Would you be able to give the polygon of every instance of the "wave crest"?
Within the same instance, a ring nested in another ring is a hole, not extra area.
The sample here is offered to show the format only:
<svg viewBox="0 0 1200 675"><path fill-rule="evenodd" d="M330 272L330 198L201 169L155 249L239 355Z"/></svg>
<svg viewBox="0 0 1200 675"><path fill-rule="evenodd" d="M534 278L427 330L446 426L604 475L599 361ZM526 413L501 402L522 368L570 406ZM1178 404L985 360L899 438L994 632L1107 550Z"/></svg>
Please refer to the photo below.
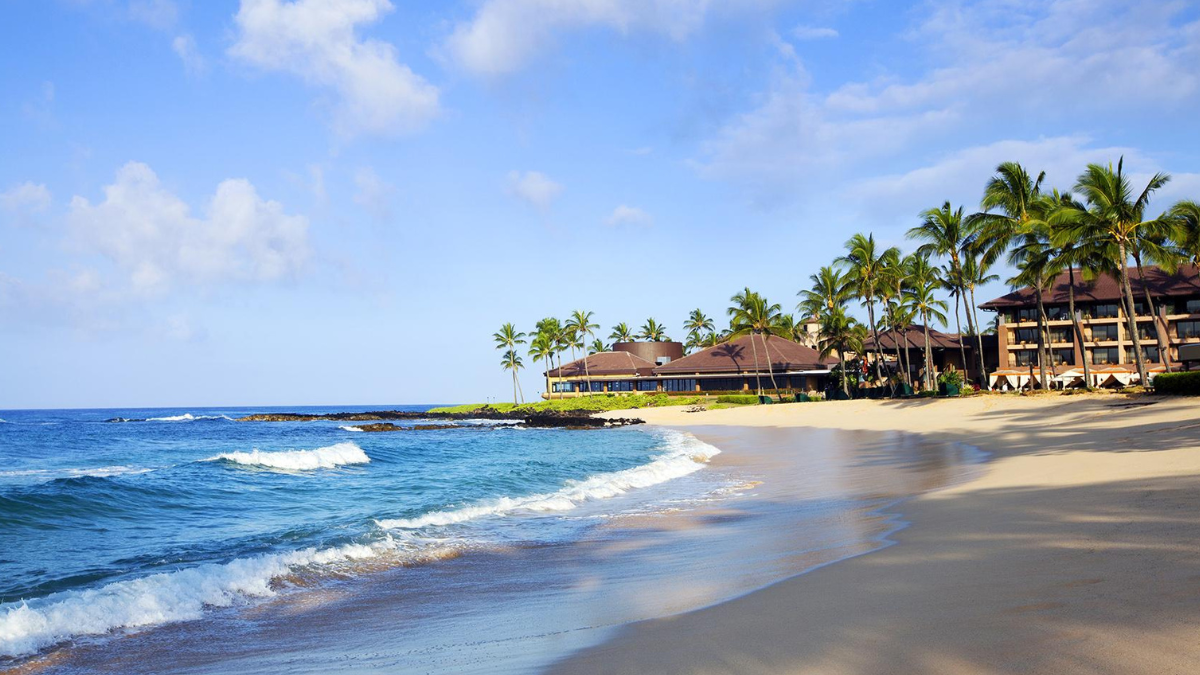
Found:
<svg viewBox="0 0 1200 675"><path fill-rule="evenodd" d="M385 519L375 521L383 529L413 529L451 525L487 517L500 517L520 512L549 512L570 510L587 501L614 497L635 489L648 487L690 474L698 470L714 456L720 453L719 449L682 432L669 432L666 451L649 463L620 471L598 474L582 480L569 480L559 491L518 497L501 497L456 509L430 512L411 519Z"/></svg>
<svg viewBox="0 0 1200 675"><path fill-rule="evenodd" d="M257 466L275 469L297 471L334 468L338 466L369 463L370 459L359 446L351 442L342 442L334 445L310 450L298 450L267 452L256 449L250 452L236 452L220 454L204 461L225 461L248 466Z"/></svg>

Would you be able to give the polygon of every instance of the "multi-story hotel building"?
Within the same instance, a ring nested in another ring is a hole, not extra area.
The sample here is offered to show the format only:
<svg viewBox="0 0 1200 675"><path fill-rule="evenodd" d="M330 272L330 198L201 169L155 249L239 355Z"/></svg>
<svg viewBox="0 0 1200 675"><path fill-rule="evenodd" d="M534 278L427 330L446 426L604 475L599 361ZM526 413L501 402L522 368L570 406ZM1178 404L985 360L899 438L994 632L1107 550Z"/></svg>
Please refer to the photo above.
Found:
<svg viewBox="0 0 1200 675"><path fill-rule="evenodd" d="M1086 358L1094 373L1093 386L1108 383L1129 384L1137 380L1133 343L1129 332L1119 280L1111 275L1101 275L1091 282L1084 282L1076 269L1074 294L1083 334L1082 342L1077 341L1068 308L1069 274L1058 275L1043 293L1043 302L1048 319L1049 348L1057 382L1062 385L1082 384L1082 366ZM1200 342L1200 276L1195 266L1186 265L1171 274L1152 266L1145 268L1145 280L1134 267L1129 271L1140 343L1150 375L1180 365L1180 346ZM1033 288L1026 287L980 305L981 309L999 312L997 337L999 368L992 376L993 385L1020 387L1027 383L1029 368L1037 365L1038 326L1036 297ZM1148 289L1159 315L1152 317L1144 300ZM1157 331L1163 331L1167 349L1161 354Z"/></svg>

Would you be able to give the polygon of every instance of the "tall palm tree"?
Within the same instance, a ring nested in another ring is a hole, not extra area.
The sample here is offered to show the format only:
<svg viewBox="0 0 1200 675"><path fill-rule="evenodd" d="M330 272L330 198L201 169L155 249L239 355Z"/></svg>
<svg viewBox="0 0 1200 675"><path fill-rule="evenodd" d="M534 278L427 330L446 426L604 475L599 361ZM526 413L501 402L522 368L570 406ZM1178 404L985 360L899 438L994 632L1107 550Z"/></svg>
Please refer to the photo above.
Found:
<svg viewBox="0 0 1200 675"><path fill-rule="evenodd" d="M1073 224L1073 234L1082 237L1091 237L1114 244L1116 249L1116 258L1128 328L1140 381L1143 385L1148 383L1147 371L1136 320L1136 308L1129 276L1128 261L1142 233L1159 228L1161 219L1145 220L1144 213L1152 194L1169 182L1171 176L1161 173L1155 174L1136 197L1128 178L1123 174L1123 156L1114 171L1112 165L1089 164L1086 170L1078 178L1075 190L1086 201L1086 211L1078 208L1068 218Z"/></svg>
<svg viewBox="0 0 1200 675"><path fill-rule="evenodd" d="M493 337L497 349L503 349L507 351L503 364L505 368L512 371L512 375L514 391L514 404L517 404L517 395L520 388L516 370L521 367L520 358L515 354L516 346L526 344L526 333L518 331L512 323L505 323L498 332L494 333ZM509 362L515 363L516 367L510 367ZM523 391L520 397L523 403ZM516 357L514 361L509 357Z"/></svg>
<svg viewBox="0 0 1200 675"><path fill-rule="evenodd" d="M867 307L868 313L868 322L874 338L876 353L875 367L876 379L881 379L880 368L883 360L874 311L875 302L879 299L879 291L881 283L881 272L886 263L886 257L892 255L889 249L880 251L872 234L867 235L855 234L844 245L848 252L836 261L846 268L854 290Z"/></svg>
<svg viewBox="0 0 1200 675"><path fill-rule="evenodd" d="M1087 355L1081 319L1076 310L1075 288L1077 283L1076 267L1080 268L1078 274L1086 280L1094 279L1105 265L1104 261L1107 256L1103 246L1094 241L1079 241L1072 236L1070 214L1078 212L1082 207L1074 202L1070 195L1064 195L1061 199L1061 207L1051 218L1050 237L1051 243L1054 248L1055 266L1060 269L1065 268L1068 274L1068 305L1074 337L1082 359L1085 387L1091 389L1093 385L1090 360ZM1063 218L1064 213L1068 219Z"/></svg>
<svg viewBox="0 0 1200 675"><path fill-rule="evenodd" d="M502 368L512 371L513 375L514 389L514 405L518 404L517 398L518 396L518 386L517 371L523 367L523 363L521 358L514 349L507 350L502 358Z"/></svg>
<svg viewBox="0 0 1200 675"><path fill-rule="evenodd" d="M639 332L635 337L646 341L659 342L670 341L665 332L665 327L661 325L653 318L649 318L642 326Z"/></svg>
<svg viewBox="0 0 1200 675"><path fill-rule="evenodd" d="M1044 298L1045 292L1061 270L1060 263L1050 239L1049 228L1043 224L1038 224L1025 231L1019 238L1019 243L1010 251L1008 260L1019 272L1008 282L1015 287L1033 287L1037 310L1037 341L1039 378L1042 389L1046 391L1049 387L1047 365L1050 361L1048 339L1048 319L1045 311Z"/></svg>
<svg viewBox="0 0 1200 675"><path fill-rule="evenodd" d="M763 344L772 388L779 391L773 375L773 370L767 336L780 333L779 322L781 311L780 305L770 303L760 295L747 288L731 298L732 306L726 311L730 317L731 339L750 334L752 347L755 357L756 379L758 387L758 395L762 395L761 380L758 375L758 367L757 348L754 343L754 337L759 336Z"/></svg>
<svg viewBox="0 0 1200 675"><path fill-rule="evenodd" d="M796 306L804 315L819 318L828 312L845 305L849 300L852 293L851 285L847 275L835 266L822 266L817 273L809 276L812 284L811 288L800 291L796 294L802 298Z"/></svg>
<svg viewBox="0 0 1200 675"><path fill-rule="evenodd" d="M688 334L687 346L689 351L702 343L704 335L715 331L715 326L713 320L705 315L701 310L697 308L691 312L688 319L684 324L684 328Z"/></svg>
<svg viewBox="0 0 1200 675"><path fill-rule="evenodd" d="M544 371L546 388L546 394L548 400L552 397L549 373L553 368L553 362L556 346L555 342L548 333L538 332L532 339L529 345L529 353L534 362L543 361L547 363Z"/></svg>
<svg viewBox="0 0 1200 675"><path fill-rule="evenodd" d="M538 335L544 335L546 341L551 348L552 353L550 357L551 368L553 368L553 362L556 356L561 370L561 352L567 348L567 331L559 319L552 317L548 317L538 321L535 332Z"/></svg>
<svg viewBox="0 0 1200 675"><path fill-rule="evenodd" d="M941 282L941 286L954 300L955 330L959 337L960 357L961 366L965 374L967 368L967 361L965 347L964 336L961 330L961 318L960 305L963 304L964 286L961 268L948 265L943 271Z"/></svg>
<svg viewBox="0 0 1200 675"><path fill-rule="evenodd" d="M615 341L613 342L630 342L634 340L634 337L633 333L626 323L621 322L614 327L608 338Z"/></svg>
<svg viewBox="0 0 1200 675"><path fill-rule="evenodd" d="M1007 252L1014 239L1026 231L1032 221L1040 219L1035 206L1041 194L1041 187L1046 172L1039 173L1034 179L1023 166L1015 162L1004 162L997 167L996 172L986 185L981 203L982 212L970 215L971 226L977 232L972 248L979 253L985 266L991 266Z"/></svg>
<svg viewBox="0 0 1200 675"><path fill-rule="evenodd" d="M879 292L897 354L897 370L900 374L902 382L911 386L910 362L906 366L908 337L908 328L913 318L907 313L901 313L903 292L908 282L908 271L911 264L911 256L902 257L898 249L891 249L882 257ZM900 335L904 337L906 349L900 350Z"/></svg>
<svg viewBox="0 0 1200 675"><path fill-rule="evenodd" d="M908 269L909 283L904 295L906 303L921 318L924 332L925 382L926 390L932 390L934 381L933 373L932 349L930 344L929 323L931 319L937 319L943 326L946 322L945 312L949 305L943 300L937 299L935 295L937 289L941 287L940 271L930 264L927 257L913 254L910 258Z"/></svg>
<svg viewBox="0 0 1200 675"><path fill-rule="evenodd" d="M794 342L803 343L807 338L807 334L803 322L798 322L794 314L783 314L778 318L777 327L779 331L778 335Z"/></svg>
<svg viewBox="0 0 1200 675"><path fill-rule="evenodd" d="M978 219L963 218L963 208L953 209L950 202L946 201L940 209L929 209L921 213L922 224L907 231L907 238L925 242L918 248L918 253L947 258L946 279L948 283L948 289L955 298L956 329L960 335L960 348L964 371L967 370L965 348L961 340L962 332L958 325L960 300L965 304L967 295L963 259L976 247L979 236L980 223ZM987 381L981 348L976 355L982 386L987 387ZM975 323L969 307L966 313L969 334L976 334Z"/></svg>
<svg viewBox="0 0 1200 675"><path fill-rule="evenodd" d="M580 310L575 310L566 325L578 338L581 350L584 349L584 339L588 337L594 337L594 330L600 328L598 324L592 323L593 312ZM590 368L588 362L588 354L584 351L584 359L585 381L587 385L588 392L591 392Z"/></svg>
<svg viewBox="0 0 1200 675"><path fill-rule="evenodd" d="M851 351L862 351L861 332L856 329L857 321L846 313L844 307L835 306L820 316L819 335L820 354L823 359L836 352L840 361L842 388L845 395L849 397L849 361L846 354Z"/></svg>
<svg viewBox="0 0 1200 675"><path fill-rule="evenodd" d="M603 352L608 351L607 347L600 338L596 338L589 346L589 350L590 354L594 354Z"/></svg>
<svg viewBox="0 0 1200 675"><path fill-rule="evenodd" d="M1181 261L1189 263L1200 268L1200 202L1194 201L1180 201L1171 208L1168 215L1175 223L1175 229L1172 236L1176 249Z"/></svg>
<svg viewBox="0 0 1200 675"><path fill-rule="evenodd" d="M975 251L967 251L963 257L962 266L962 280L966 287L969 302L967 308L967 313L973 320L981 382L981 386L986 389L990 389L990 381L984 358L982 335L984 331L978 316L978 307L975 297L975 288L999 280L999 275L989 273L990 267Z"/></svg>

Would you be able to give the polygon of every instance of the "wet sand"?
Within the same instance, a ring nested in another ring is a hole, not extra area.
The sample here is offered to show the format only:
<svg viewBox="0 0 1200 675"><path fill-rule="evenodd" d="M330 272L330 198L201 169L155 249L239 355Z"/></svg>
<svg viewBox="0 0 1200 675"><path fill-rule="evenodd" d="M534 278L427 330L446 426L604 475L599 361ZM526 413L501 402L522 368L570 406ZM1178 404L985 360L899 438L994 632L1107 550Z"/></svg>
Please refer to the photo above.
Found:
<svg viewBox="0 0 1200 675"><path fill-rule="evenodd" d="M891 535L897 545L820 568L712 607L626 626L605 643L582 651L552 667L554 673L811 673L815 674L1180 673L1200 672L1200 401L1183 399L1127 399L1114 396L992 397L901 402L864 401L777 405L689 414L667 408L640 411L649 422L683 427L728 425L731 435L746 427L817 427L846 430L909 430L933 440L970 442L995 455L980 478L904 502L898 509L911 525Z"/></svg>
<svg viewBox="0 0 1200 675"><path fill-rule="evenodd" d="M713 426L692 429L698 436L724 450L703 470L662 485L663 499L631 515L599 519L583 540L550 544L524 543L467 551L458 557L417 567L373 571L345 579L310 579L311 587L251 608L219 610L202 620L177 624L64 650L33 671L77 673L296 673L353 672L536 673L567 654L602 643L629 623L710 607L810 569L887 546L887 537L901 527L893 507L900 499L969 479L982 471L982 456L972 447L893 432ZM622 510L619 499L596 501L571 516Z"/></svg>

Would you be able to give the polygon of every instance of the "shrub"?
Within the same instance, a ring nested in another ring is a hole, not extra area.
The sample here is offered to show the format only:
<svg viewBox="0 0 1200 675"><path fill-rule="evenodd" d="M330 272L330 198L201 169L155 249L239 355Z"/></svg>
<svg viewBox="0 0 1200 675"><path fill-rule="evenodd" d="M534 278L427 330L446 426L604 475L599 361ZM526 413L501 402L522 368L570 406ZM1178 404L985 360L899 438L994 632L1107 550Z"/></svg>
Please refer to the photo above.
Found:
<svg viewBox="0 0 1200 675"><path fill-rule="evenodd" d="M717 403L740 404L757 404L759 401L757 395L723 395L717 397Z"/></svg>
<svg viewBox="0 0 1200 675"><path fill-rule="evenodd" d="M1156 376L1152 381L1155 392L1159 394L1190 395L1200 395L1200 371L1192 371L1190 372L1163 373Z"/></svg>
<svg viewBox="0 0 1200 675"><path fill-rule="evenodd" d="M955 370L951 370L942 373L938 376L937 380L939 384L950 386L963 386L964 380L961 371Z"/></svg>

